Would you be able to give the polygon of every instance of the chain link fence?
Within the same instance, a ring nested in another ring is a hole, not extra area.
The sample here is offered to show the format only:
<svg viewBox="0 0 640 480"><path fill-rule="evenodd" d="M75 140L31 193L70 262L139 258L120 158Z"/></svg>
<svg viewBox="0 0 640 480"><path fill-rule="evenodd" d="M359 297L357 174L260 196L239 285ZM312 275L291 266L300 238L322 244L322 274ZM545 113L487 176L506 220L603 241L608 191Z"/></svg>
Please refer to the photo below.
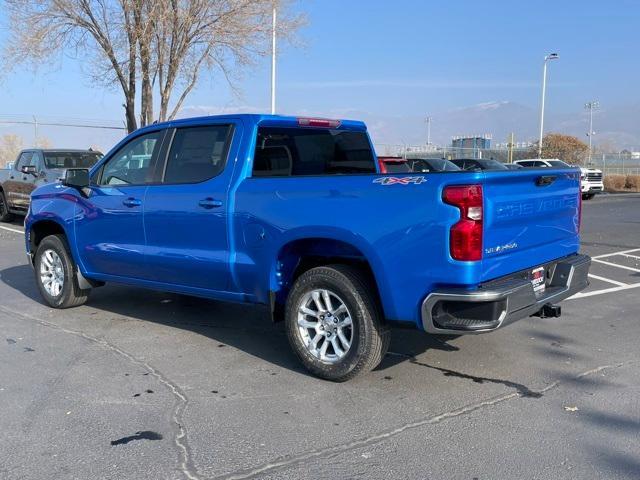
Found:
<svg viewBox="0 0 640 480"><path fill-rule="evenodd" d="M431 145L383 144L374 144L377 155L399 157L411 159L420 158L459 159L459 158L492 159L503 162L509 162L509 150L505 148L484 149L478 148L468 148L442 147ZM605 174L620 174L625 175L640 174L640 155L617 153L593 153L590 162L586 155L581 165L600 169ZM523 148L513 148L512 153L512 161L535 157L530 146Z"/></svg>

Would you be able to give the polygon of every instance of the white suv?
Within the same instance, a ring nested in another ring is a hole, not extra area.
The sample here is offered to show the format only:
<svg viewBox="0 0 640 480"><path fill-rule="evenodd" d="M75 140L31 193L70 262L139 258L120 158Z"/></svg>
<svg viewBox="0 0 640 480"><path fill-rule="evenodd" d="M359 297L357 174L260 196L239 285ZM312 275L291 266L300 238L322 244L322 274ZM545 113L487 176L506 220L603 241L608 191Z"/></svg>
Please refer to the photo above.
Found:
<svg viewBox="0 0 640 480"><path fill-rule="evenodd" d="M581 171L581 190L583 199L588 200L594 197L596 193L600 193L604 190L603 179L603 175L601 170L593 168L580 167ZM575 168L575 167L559 159L524 159L513 162L524 167L538 167Z"/></svg>

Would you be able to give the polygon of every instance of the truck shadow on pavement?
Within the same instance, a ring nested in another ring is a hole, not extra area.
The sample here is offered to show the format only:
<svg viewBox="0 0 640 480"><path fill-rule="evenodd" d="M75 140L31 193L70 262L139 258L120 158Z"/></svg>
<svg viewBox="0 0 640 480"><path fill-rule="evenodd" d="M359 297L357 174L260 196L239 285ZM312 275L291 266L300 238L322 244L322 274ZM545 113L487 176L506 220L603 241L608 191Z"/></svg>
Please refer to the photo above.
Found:
<svg viewBox="0 0 640 480"><path fill-rule="evenodd" d="M156 324L174 327L193 332L213 340L212 347L220 348L230 346L278 366L301 374L309 375L290 349L282 321L274 325L270 320L267 309L262 307L221 302L190 296L116 285L107 285L93 290L86 306L90 311L83 308L64 311L67 316L73 311L93 322L102 320L106 322L138 320ZM417 334L415 330L394 329L390 351L395 353L389 354L375 370L380 371L404 362L411 362L414 357L432 349L453 353L459 348L446 342L454 337L439 337ZM41 305L45 305L36 286L32 269L27 265L19 265L0 271L0 281L28 299ZM104 312L96 319L97 311Z"/></svg>

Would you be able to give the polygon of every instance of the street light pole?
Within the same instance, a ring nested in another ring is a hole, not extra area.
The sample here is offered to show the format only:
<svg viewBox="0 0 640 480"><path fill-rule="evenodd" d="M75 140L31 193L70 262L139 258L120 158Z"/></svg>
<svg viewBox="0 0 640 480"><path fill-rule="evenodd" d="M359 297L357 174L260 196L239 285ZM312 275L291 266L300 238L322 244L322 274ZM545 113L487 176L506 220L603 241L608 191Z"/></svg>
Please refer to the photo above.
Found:
<svg viewBox="0 0 640 480"><path fill-rule="evenodd" d="M548 61L558 59L559 57L557 53L552 53L545 56L544 60L543 69L542 94L541 103L540 122L539 137L538 154L538 158L541 158L542 154L543 131L544 129L544 114L545 104L546 88L547 66Z"/></svg>
<svg viewBox="0 0 640 480"><path fill-rule="evenodd" d="M599 108L599 101L591 101L586 103L585 104L585 109L589 110L589 130L587 134L589 141L589 149L588 162L590 165L592 158L592 136L596 134L593 130L593 110Z"/></svg>
<svg viewBox="0 0 640 480"><path fill-rule="evenodd" d="M427 145L431 145L431 124L432 118L431 116L427 116L426 118L427 128Z"/></svg>
<svg viewBox="0 0 640 480"><path fill-rule="evenodd" d="M276 91L275 93L276 85L276 37L277 17L277 13L276 8L274 3L272 14L272 51L271 74L271 115L275 114L276 106Z"/></svg>

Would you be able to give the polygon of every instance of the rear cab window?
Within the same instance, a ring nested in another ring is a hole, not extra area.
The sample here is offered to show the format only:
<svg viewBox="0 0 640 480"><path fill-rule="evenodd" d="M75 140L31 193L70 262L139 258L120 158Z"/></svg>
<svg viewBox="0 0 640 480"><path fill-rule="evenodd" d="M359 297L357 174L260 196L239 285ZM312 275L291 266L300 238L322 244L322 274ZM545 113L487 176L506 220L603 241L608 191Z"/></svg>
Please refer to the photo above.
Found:
<svg viewBox="0 0 640 480"><path fill-rule="evenodd" d="M341 175L356 174L377 174L374 154L366 132L360 131L323 128L282 127L259 127L253 165L253 177L293 176Z"/></svg>

